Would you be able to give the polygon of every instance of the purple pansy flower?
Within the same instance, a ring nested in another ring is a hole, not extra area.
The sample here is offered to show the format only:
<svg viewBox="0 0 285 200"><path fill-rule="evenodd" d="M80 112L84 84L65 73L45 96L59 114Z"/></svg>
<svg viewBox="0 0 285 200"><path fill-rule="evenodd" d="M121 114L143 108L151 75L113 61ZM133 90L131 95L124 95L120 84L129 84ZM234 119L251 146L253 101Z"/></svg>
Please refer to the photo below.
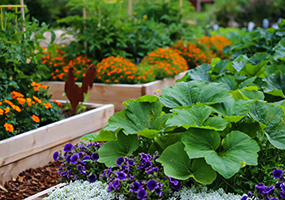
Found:
<svg viewBox="0 0 285 200"><path fill-rule="evenodd" d="M285 193L281 191L279 194L280 194L281 198L284 198L285 200Z"/></svg>
<svg viewBox="0 0 285 200"><path fill-rule="evenodd" d="M72 164L76 164L79 158L80 157L76 154L75 154L71 156L70 161Z"/></svg>
<svg viewBox="0 0 285 200"><path fill-rule="evenodd" d="M55 153L54 151L53 157L54 161L55 161L59 160L60 156L59 157L59 152L57 150Z"/></svg>
<svg viewBox="0 0 285 200"><path fill-rule="evenodd" d="M66 152L70 152L73 148L73 145L71 143L67 143L64 147L64 149L62 149Z"/></svg>
<svg viewBox="0 0 285 200"><path fill-rule="evenodd" d="M147 193L145 189L141 188L141 190L140 188L137 194L137 198L140 199L145 199L145 198L147 195Z"/></svg>
<svg viewBox="0 0 285 200"><path fill-rule="evenodd" d="M267 187L264 191L263 189L263 194L268 195L268 194L272 194L274 190L274 186L269 186L271 187Z"/></svg>
<svg viewBox="0 0 285 200"><path fill-rule="evenodd" d="M120 183L118 179L115 179L112 183L112 188L113 186L114 190L119 189Z"/></svg>
<svg viewBox="0 0 285 200"><path fill-rule="evenodd" d="M123 172L116 172L117 178L122 181L126 180L126 174Z"/></svg>
<svg viewBox="0 0 285 200"><path fill-rule="evenodd" d="M149 181L148 180L147 187L150 191L153 191L157 186L157 181L153 179Z"/></svg>
<svg viewBox="0 0 285 200"><path fill-rule="evenodd" d="M282 174L283 176L283 171L280 169L275 169L275 171L274 169L272 173L274 178L281 178Z"/></svg>
<svg viewBox="0 0 285 200"><path fill-rule="evenodd" d="M88 179L90 183L94 183L95 182L97 178L96 175L92 174L86 178Z"/></svg>
<svg viewBox="0 0 285 200"><path fill-rule="evenodd" d="M255 185L255 189L257 192L257 194L262 193L264 189L265 191L266 187L263 183L258 183L260 184Z"/></svg>
<svg viewBox="0 0 285 200"><path fill-rule="evenodd" d="M247 200L248 196L246 195L245 195L240 199L243 200Z"/></svg>
<svg viewBox="0 0 285 200"><path fill-rule="evenodd" d="M91 162L87 160L91 160L90 156L86 155L88 156L84 156L81 161L82 163L86 165L88 162Z"/></svg>
<svg viewBox="0 0 285 200"><path fill-rule="evenodd" d="M119 157L116 162L116 164L120 166L124 161L124 157Z"/></svg>
<svg viewBox="0 0 285 200"><path fill-rule="evenodd" d="M82 175L86 175L86 168L83 166L79 164L78 166L77 164L77 168Z"/></svg>
<svg viewBox="0 0 285 200"><path fill-rule="evenodd" d="M132 188L130 189L134 192L137 192L138 191L140 187L140 183L137 181L136 181L132 183L130 188Z"/></svg>
<svg viewBox="0 0 285 200"><path fill-rule="evenodd" d="M91 158L93 161L97 161L99 158L99 154L95 152L95 154L94 152L91 156Z"/></svg>

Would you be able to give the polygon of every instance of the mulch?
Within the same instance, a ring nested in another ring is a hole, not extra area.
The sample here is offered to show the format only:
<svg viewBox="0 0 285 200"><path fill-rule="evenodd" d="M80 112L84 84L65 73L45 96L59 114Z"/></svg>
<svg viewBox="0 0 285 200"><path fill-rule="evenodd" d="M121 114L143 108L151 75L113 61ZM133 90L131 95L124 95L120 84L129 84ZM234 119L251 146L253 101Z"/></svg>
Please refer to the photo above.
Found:
<svg viewBox="0 0 285 200"><path fill-rule="evenodd" d="M58 162L50 162L48 165L34 169L29 169L20 173L16 179L6 182L2 187L0 184L0 199L11 200L15 200L24 199L37 193L47 189L58 184L60 179L60 177L57 171L60 166L61 162L56 161Z"/></svg>

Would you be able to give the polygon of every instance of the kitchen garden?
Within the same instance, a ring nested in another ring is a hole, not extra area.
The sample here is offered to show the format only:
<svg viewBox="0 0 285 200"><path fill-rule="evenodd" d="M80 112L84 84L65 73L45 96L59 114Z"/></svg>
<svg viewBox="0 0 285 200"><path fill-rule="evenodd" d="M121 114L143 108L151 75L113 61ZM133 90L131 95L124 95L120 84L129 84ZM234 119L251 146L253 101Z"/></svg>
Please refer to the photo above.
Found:
<svg viewBox="0 0 285 200"><path fill-rule="evenodd" d="M200 28L182 21L183 15L179 8L169 3L156 4L148 8L138 6L133 17L123 17L123 11L115 4L103 4L95 9L93 0L85 2L73 0L68 4L74 10L87 9L87 18L76 15L57 20L62 25L69 26L69 32L75 39L68 44L54 44L55 36L52 32L51 41L46 48L41 46L44 32L52 31L47 24L22 19L12 12L4 13L3 27L0 33L1 40L0 73L0 142L27 137L25 132L32 132L37 129L48 130L64 119L63 112L72 114L84 107L82 103L74 110L73 98L69 94L78 94L88 102L88 93L86 88L91 89L95 82L106 85L127 84L138 85L174 77L179 74L184 73L175 85L164 88L153 95L147 94L124 101L123 106L115 114L113 105L97 105L99 112L89 119L89 124L83 126L77 125L73 128L62 128L49 135L54 141L41 143L36 136L31 136L27 144L32 146L37 144L48 146L49 158L54 160L53 170L59 181L68 184L51 192L44 199L225 199L285 199L284 171L285 127L285 86L284 82L285 40L285 21L280 22L277 29L257 29L251 32L242 31L241 37L235 37L234 41L218 34L206 36ZM65 92L71 103L62 103L49 94L49 88L43 81L65 81ZM9 184L3 181L0 185L0 197L6 199L20 199L30 196L9 196ZM0 178L5 166L15 157L2 158L0 153ZM72 129L83 129L67 140L63 140L60 136L76 130ZM55 147L50 145L56 141L56 137L61 138ZM25 175L15 178L23 182ZM73 123L80 120L77 114ZM88 128L94 121L94 127Z"/></svg>

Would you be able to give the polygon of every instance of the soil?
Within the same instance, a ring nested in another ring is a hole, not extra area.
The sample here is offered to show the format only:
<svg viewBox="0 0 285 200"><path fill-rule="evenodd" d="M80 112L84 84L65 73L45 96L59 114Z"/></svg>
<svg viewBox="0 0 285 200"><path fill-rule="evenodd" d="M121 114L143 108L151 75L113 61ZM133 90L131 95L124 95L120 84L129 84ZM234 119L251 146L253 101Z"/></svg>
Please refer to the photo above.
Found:
<svg viewBox="0 0 285 200"><path fill-rule="evenodd" d="M16 179L6 182L3 187L0 184L0 199L11 200L15 200L24 199L37 193L47 189L58 184L60 179L60 177L57 171L60 166L61 162L57 161L58 162L50 162L48 165L34 169L29 169L24 171L20 173Z"/></svg>

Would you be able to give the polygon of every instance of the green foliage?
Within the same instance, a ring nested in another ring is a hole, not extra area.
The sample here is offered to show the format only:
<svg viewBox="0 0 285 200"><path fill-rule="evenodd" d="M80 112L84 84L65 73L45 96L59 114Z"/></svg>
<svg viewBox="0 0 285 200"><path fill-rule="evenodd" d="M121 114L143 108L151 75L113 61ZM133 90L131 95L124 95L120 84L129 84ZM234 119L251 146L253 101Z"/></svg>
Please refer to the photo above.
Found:
<svg viewBox="0 0 285 200"><path fill-rule="evenodd" d="M259 155L271 148L284 149L285 142L283 134L285 125L281 119L285 117L281 102L277 105L270 104L265 101L258 100L258 95L263 94L254 86L228 92L219 84L200 81L191 81L179 83L169 88L165 88L159 98L150 96L146 96L124 102L127 107L110 118L109 123L99 134L91 134L87 139L104 141L103 134L108 133L105 139L117 138L112 143L122 138L123 134L130 136L138 135L139 145L138 149L129 153L136 155L139 152L160 152L161 156L158 161L163 164L166 175L183 180L191 178L200 183L209 184L214 187L219 184L224 186L226 178L229 182L236 178L240 170L244 171L247 165L252 166L260 165L261 161L258 157L259 150L265 151ZM260 63L255 55L249 62ZM226 67L220 67L220 72ZM128 147L123 151L128 153ZM230 62L222 63L227 66ZM196 167L198 162L200 167Z"/></svg>
<svg viewBox="0 0 285 200"><path fill-rule="evenodd" d="M136 135L130 135L128 136L121 132L119 132L118 135L118 140L116 141L110 141L105 144L100 148L98 152L100 156L98 161L105 164L108 167L113 166L116 161L118 157L130 155L137 149L139 144L138 139Z"/></svg>
<svg viewBox="0 0 285 200"><path fill-rule="evenodd" d="M0 69L0 90L2 94L9 94L13 90L21 91L24 95L28 91L28 87L32 81L40 82L46 75L49 69L44 65L42 64L40 59L43 55L42 49L39 44L39 39L43 39L43 33L48 30L48 26L44 24L39 29L39 24L36 20L32 22L23 21L21 18L18 18L17 27L15 19L20 16L18 16L12 13L5 13L4 16L4 27L0 31L0 39L2 42L0 46ZM25 27L24 32L20 27ZM35 55L35 50L40 51Z"/></svg>
<svg viewBox="0 0 285 200"><path fill-rule="evenodd" d="M157 161L162 163L165 166L164 169L165 174L171 177L181 180L186 180L190 178L188 177L193 177L195 181L196 181L203 184L210 184L215 180L216 176L216 172L208 165L206 163L203 159L194 159L191 161L188 156L184 150L184 145L180 142L178 142L174 144L167 147L160 157ZM179 170L176 169L178 168Z"/></svg>

